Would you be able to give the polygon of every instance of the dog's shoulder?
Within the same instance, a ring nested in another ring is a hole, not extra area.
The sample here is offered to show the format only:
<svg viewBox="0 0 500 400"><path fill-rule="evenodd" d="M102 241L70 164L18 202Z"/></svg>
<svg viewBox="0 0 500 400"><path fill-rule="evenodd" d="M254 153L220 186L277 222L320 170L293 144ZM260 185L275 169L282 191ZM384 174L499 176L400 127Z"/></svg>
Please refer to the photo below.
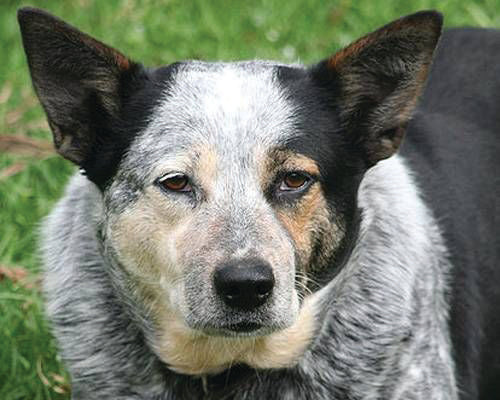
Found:
<svg viewBox="0 0 500 400"><path fill-rule="evenodd" d="M498 239L498 211L500 207L500 181L496 173L500 168L500 141L498 137L500 93L500 31L491 29L463 28L447 30L442 37L421 102L408 128L401 153L413 170L426 202L439 222L452 264L451 329L455 352L454 356L462 388L472 395L477 392L475 373L481 363L485 375L492 375L484 380L486 387L499 378L492 363L498 353L494 338L489 336L489 332L498 332L498 323L495 310L488 304L497 304L500 300L499 292L491 286L500 279L500 270L494 266L499 265L500 243ZM481 348L489 348L487 352L481 352Z"/></svg>

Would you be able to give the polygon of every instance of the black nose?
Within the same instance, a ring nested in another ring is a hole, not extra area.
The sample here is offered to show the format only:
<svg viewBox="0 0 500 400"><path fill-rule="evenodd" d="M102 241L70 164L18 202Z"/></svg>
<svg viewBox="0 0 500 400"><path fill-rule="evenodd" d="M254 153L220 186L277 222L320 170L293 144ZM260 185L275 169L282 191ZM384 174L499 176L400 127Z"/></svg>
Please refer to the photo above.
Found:
<svg viewBox="0 0 500 400"><path fill-rule="evenodd" d="M228 306L239 309L250 310L262 305L271 295L274 285L274 276L270 265L262 260L256 259L246 259L227 263L222 265L216 270L214 278L215 287L218 294Z"/></svg>

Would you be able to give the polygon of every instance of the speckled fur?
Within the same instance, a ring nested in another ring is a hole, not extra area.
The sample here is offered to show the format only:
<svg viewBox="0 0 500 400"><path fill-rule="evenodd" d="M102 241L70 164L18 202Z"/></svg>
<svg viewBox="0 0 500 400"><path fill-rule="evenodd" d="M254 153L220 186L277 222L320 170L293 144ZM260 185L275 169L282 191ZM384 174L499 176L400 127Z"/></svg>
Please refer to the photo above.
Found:
<svg viewBox="0 0 500 400"><path fill-rule="evenodd" d="M333 57L310 67L259 61L232 63L183 62L151 71L40 10L24 9L18 15L35 88L48 116L59 153L79 165L86 174L73 177L64 196L47 219L42 232L44 286L50 320L72 379L72 399L157 400L179 399L452 400L458 399L448 326L448 253L436 219L424 202L404 158L395 154L424 82L443 23L438 12L422 12L401 19L364 38ZM229 306L214 284L217 268L256 259L272 271L273 285L265 302L250 309ZM161 186L162 178L173 173L187 176L191 190L182 192ZM299 188L283 186L293 173L305 178ZM89 69L80 67L83 53Z"/></svg>
<svg viewBox="0 0 500 400"><path fill-rule="evenodd" d="M74 399L164 399L227 398L242 399L271 398L265 393L280 394L280 399L457 399L447 324L446 279L449 266L446 260L446 251L434 219L420 198L410 172L398 156L382 162L366 174L359 192L359 204L363 211L363 220L359 240L349 261L340 274L318 293L317 318L321 323L314 341L295 367L283 370L261 370L246 378L245 384L228 389L223 397L213 396L208 388L203 389L202 378L181 376L167 370L144 342L143 330L149 323L140 319L118 300L113 289L114 279L98 236L105 219L102 194L82 176L76 176L69 185L65 196L48 219L44 233L44 256L47 267L45 282L49 313L54 324L56 334L73 377ZM67 325L68 318L79 323Z"/></svg>

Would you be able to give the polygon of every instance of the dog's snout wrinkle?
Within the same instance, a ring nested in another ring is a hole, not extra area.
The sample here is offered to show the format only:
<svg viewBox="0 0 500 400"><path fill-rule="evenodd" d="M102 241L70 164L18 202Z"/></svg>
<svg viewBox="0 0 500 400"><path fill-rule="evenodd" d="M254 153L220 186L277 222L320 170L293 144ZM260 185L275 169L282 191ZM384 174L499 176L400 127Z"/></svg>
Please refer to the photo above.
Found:
<svg viewBox="0 0 500 400"><path fill-rule="evenodd" d="M265 261L258 259L248 259L228 262L220 266L216 271L214 277L214 282L217 293L228 307L246 310L251 310L263 305L271 295L274 287L275 279L271 266Z"/></svg>

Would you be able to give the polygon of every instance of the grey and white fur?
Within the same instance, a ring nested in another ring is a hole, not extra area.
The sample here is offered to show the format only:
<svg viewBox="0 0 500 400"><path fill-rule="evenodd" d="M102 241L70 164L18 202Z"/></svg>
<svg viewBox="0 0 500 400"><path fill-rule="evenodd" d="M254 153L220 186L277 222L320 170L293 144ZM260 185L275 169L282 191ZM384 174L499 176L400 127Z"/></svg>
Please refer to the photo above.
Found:
<svg viewBox="0 0 500 400"><path fill-rule="evenodd" d="M462 77L441 71L451 58L443 56L463 31L445 33L431 69L431 61L441 33L442 18L438 12L421 12L396 20L312 67L257 61L230 63L183 62L156 69L146 68L41 10L26 8L18 16L35 89L46 112L58 152L82 168L71 180L62 199L46 219L41 235L47 309L62 356L72 377L72 399L244 399L455 400L492 399L497 369L483 369L495 362L482 357L480 349L497 332L484 325L485 336L470 334L478 320L473 312L480 283L470 271L492 269L498 259L483 240L472 249L485 254L481 259L461 252L483 234L498 243L497 225L475 209L459 207L456 198L473 200L468 173L478 164L473 152L500 154L489 115L483 115L483 140L469 143L469 158L463 150L450 151L436 144L451 125L457 127L452 135L469 126L456 106L440 115L447 98L439 97L473 77L475 64ZM484 180L474 193L485 204L484 211L498 204L494 182ZM490 169L499 157L481 157L481 168ZM497 33L488 32L490 42L500 43ZM487 101L491 96L484 90L478 96ZM404 133L407 139L397 155ZM453 175L456 164L463 174Z"/></svg>
<svg viewBox="0 0 500 400"><path fill-rule="evenodd" d="M74 380L76 398L156 399L183 398L226 398L245 399L268 398L293 399L323 399L342 398L367 399L458 399L457 395L447 322L448 309L446 299L448 271L450 267L439 229L432 214L422 201L408 168L399 156L380 163L366 174L359 191L359 202L363 212L361 231L352 256L341 272L326 286L314 295L318 297L317 318L322 322L311 345L295 366L288 371L258 371L248 377L246 381L223 396L202 390L202 376L182 383L181 395L176 393L175 377L166 378L166 371L152 352L143 346L143 333L136 326L120 300L113 293L113 276L109 276L109 265L100 243L95 239L105 219L103 195L85 178L78 175L73 178L63 199L48 218L43 234L45 263L48 267L45 280L49 314ZM83 321L77 326L66 326L67 319ZM279 397L266 397L269 391ZM147 321L139 321L141 325L148 325ZM89 337L88 332L100 333ZM387 204L397 205L388 209Z"/></svg>

